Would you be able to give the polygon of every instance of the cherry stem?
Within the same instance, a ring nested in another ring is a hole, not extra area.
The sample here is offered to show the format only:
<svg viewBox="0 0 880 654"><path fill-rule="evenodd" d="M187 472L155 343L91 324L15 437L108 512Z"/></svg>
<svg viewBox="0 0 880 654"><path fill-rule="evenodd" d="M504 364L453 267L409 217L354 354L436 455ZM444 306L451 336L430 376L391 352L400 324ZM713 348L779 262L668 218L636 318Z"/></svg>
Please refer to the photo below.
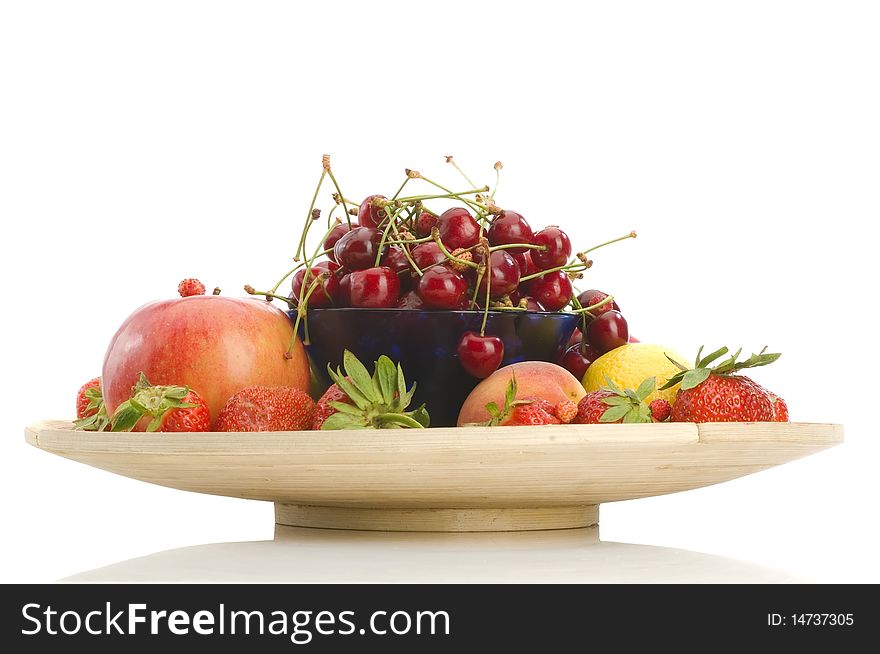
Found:
<svg viewBox="0 0 880 654"><path fill-rule="evenodd" d="M496 179L496 183L492 189L490 195L490 199L494 200L495 195L498 188L500 184L500 171L502 167L500 162L495 163Z"/></svg>
<svg viewBox="0 0 880 654"><path fill-rule="evenodd" d="M534 250L538 250L547 251L547 245L538 245L522 243L513 243L511 244L503 244L495 246L490 247L490 252L501 250L516 248L520 248Z"/></svg>
<svg viewBox="0 0 880 654"><path fill-rule="evenodd" d="M331 168L328 166L326 170L328 175L332 181L339 197L342 203L343 209L344 209L349 228L351 228L351 223L350 216L346 202L345 198L333 173Z"/></svg>
<svg viewBox="0 0 880 654"><path fill-rule="evenodd" d="M441 251L447 259L467 266L475 269L479 268L479 265L473 262L457 257L448 251L448 250L442 242L439 233L439 229L436 227L432 227L432 235L433 239L437 244Z"/></svg>
<svg viewBox="0 0 880 654"><path fill-rule="evenodd" d="M486 275L487 275L485 304L480 333L481 337L485 335L485 329L487 321L489 309L491 289L491 259L488 242L485 238L482 238L480 245L482 245L484 250L484 260L486 268Z"/></svg>
<svg viewBox="0 0 880 654"><path fill-rule="evenodd" d="M396 193L392 196L391 200L396 200L401 192L408 182L409 182L410 178L411 177L407 176L402 183Z"/></svg>
<svg viewBox="0 0 880 654"><path fill-rule="evenodd" d="M599 302L593 305L586 307L577 308L572 310L572 313L576 313L583 314L590 313L594 310L606 305L614 301L614 297L610 295L605 298Z"/></svg>
<svg viewBox="0 0 880 654"><path fill-rule="evenodd" d="M303 342L305 346L310 344L307 313L307 306L311 295L315 292L316 288L322 285L325 279L329 277L331 273L325 271L316 276L315 279L304 294L301 292L301 297L297 309L297 317L294 325L293 334L288 351L288 359L292 354L298 335L299 325L302 319L304 326L304 337ZM304 282L303 289L307 288Z"/></svg>
<svg viewBox="0 0 880 654"><path fill-rule="evenodd" d="M468 176L457 163L452 156L446 156L446 162L452 165L472 187L476 186L471 180Z"/></svg>
<svg viewBox="0 0 880 654"><path fill-rule="evenodd" d="M292 268L271 288L270 293L274 295L278 289L289 277L303 266L305 265L305 262L301 262Z"/></svg>
<svg viewBox="0 0 880 654"><path fill-rule="evenodd" d="M577 263L568 263L566 265L539 271L530 275L520 278L520 283L552 273L560 271L575 272L581 272L590 268L591 267L578 261Z"/></svg>
<svg viewBox="0 0 880 654"><path fill-rule="evenodd" d="M636 231L632 231L625 235L595 246L583 251L583 255L593 251L605 246L621 241L632 238L636 238L637 236Z"/></svg>
<svg viewBox="0 0 880 654"><path fill-rule="evenodd" d="M249 295L259 296L263 296L267 298L267 300L276 299L289 303L289 298L280 296L272 292L257 291L253 287L249 285L245 285L244 288L245 292Z"/></svg>
<svg viewBox="0 0 880 654"><path fill-rule="evenodd" d="M458 197L458 199L477 211L482 213L483 209L479 204L467 198L462 197ZM450 189L430 179L420 175L420 179L446 192L451 194L452 192Z"/></svg>
<svg viewBox="0 0 880 654"><path fill-rule="evenodd" d="M395 243L404 243L402 249L409 264L419 277L423 276L423 272L415 262L411 255L409 248L406 244L411 242L405 241L398 241ZM392 228L398 240L400 237L397 227L393 222L392 224ZM432 238L428 237L421 242L426 242Z"/></svg>
<svg viewBox="0 0 880 654"><path fill-rule="evenodd" d="M428 194L417 196L410 196L396 199L395 202L411 202L436 199L446 199L448 198L463 199L461 196L481 193L489 190L488 185L481 188L473 188L467 191L457 192L449 191L443 194Z"/></svg>
<svg viewBox="0 0 880 654"><path fill-rule="evenodd" d="M388 214L388 223L383 231L379 246L377 249L377 254L375 260L374 266L378 267L379 266L389 233L394 226L396 233L396 220L398 215L402 209L398 209L392 214Z"/></svg>
<svg viewBox="0 0 880 654"><path fill-rule="evenodd" d="M317 198L327 172L327 168L323 169L313 196L309 209L299 244L298 245L296 253L294 257L294 261L299 261L301 255L303 255L308 232L313 221L312 216Z"/></svg>

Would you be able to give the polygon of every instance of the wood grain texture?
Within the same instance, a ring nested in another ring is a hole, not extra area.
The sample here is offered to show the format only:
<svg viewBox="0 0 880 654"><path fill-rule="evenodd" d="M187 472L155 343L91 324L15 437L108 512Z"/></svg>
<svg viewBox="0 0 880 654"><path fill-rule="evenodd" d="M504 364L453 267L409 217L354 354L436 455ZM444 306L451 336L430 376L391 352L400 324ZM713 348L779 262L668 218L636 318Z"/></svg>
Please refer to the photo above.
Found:
<svg viewBox="0 0 880 654"><path fill-rule="evenodd" d="M312 515L312 526L344 524L346 512L319 511L313 507L331 507L392 510L383 514L350 512L349 523L365 525L370 514L387 528L406 523L430 522L429 514L414 519L411 509L454 509L458 515L435 513L433 524L453 527L456 521L472 530L491 516L490 512L472 520L466 511L509 509L524 511L517 521L516 512L496 513L496 522L510 521L511 528L537 520L526 510L545 509L545 525L566 523L554 517L578 507L566 522L571 527L583 522L585 508L607 502L665 494L697 488L733 479L815 453L842 442L844 429L839 425L796 423L754 423L597 425L409 430L262 433L116 434L75 431L67 421L48 421L26 428L26 442L43 450L125 476L183 490L269 501L301 508L287 510L288 524L303 524Z"/></svg>

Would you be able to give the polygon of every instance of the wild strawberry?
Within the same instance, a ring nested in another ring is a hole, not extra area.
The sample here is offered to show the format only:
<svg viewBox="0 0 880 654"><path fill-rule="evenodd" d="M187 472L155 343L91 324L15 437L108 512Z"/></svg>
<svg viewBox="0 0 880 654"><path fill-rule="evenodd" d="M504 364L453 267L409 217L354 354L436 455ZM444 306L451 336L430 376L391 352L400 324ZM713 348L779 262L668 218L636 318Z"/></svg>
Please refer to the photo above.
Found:
<svg viewBox="0 0 880 654"><path fill-rule="evenodd" d="M556 404L553 411L554 415L563 423L567 424L572 422L578 414L578 406L572 400L562 400Z"/></svg>
<svg viewBox="0 0 880 654"><path fill-rule="evenodd" d="M774 415L774 422L789 422L789 414L787 405L784 399L775 395L775 394L767 390L767 393L773 405Z"/></svg>
<svg viewBox="0 0 880 654"><path fill-rule="evenodd" d="M272 387L250 386L234 394L226 403L218 415L215 431L228 432L256 432L308 430L312 425L315 415L315 403L304 391L289 387Z"/></svg>
<svg viewBox="0 0 880 654"><path fill-rule="evenodd" d="M657 422L664 422L670 417L672 410L672 406L666 399L656 399L650 403L649 406L653 420Z"/></svg>
<svg viewBox="0 0 880 654"><path fill-rule="evenodd" d="M178 287L178 291L181 297L186 297L198 295L204 295L206 290L204 284L197 279L193 278L187 278L180 282Z"/></svg>
<svg viewBox="0 0 880 654"><path fill-rule="evenodd" d="M103 398L100 377L96 377L82 386L77 393L76 404L77 419L74 423L77 428L89 431L104 431L110 424Z"/></svg>
<svg viewBox="0 0 880 654"><path fill-rule="evenodd" d="M343 357L344 375L341 369L334 370L327 368L334 385L320 398L313 425L323 430L403 428L424 428L429 426L430 419L424 405L414 410L406 411L412 399L415 387L407 390L405 377L400 365L396 365L386 356L380 356L371 375L363 364L349 351L345 350Z"/></svg>
<svg viewBox="0 0 880 654"><path fill-rule="evenodd" d="M749 378L734 374L740 370L767 365L777 360L781 354L765 354L764 349L758 354L753 354L745 361L736 361L741 350L710 369L709 364L728 353L727 347L723 347L701 359L702 347L698 353L694 369L690 370L684 369L670 379L663 388L670 388L680 383L681 387L677 394L671 416L672 422L765 422L774 420L774 407L767 390Z"/></svg>
<svg viewBox="0 0 880 654"><path fill-rule="evenodd" d="M142 372L129 399L118 406L111 419L112 431L183 432L201 432L210 431L211 427L210 413L206 403L196 392L184 386L152 386Z"/></svg>

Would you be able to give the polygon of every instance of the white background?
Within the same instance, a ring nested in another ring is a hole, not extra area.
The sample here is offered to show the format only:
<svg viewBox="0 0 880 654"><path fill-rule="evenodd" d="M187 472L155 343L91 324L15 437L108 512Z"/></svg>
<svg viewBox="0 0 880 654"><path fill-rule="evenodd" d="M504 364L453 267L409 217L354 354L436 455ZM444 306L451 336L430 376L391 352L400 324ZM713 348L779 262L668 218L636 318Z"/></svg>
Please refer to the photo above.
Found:
<svg viewBox="0 0 880 654"><path fill-rule="evenodd" d="M498 202L523 213L535 227L558 222L584 247L637 228L640 238L600 252L585 284L616 294L636 336L690 353L701 344L781 349L784 358L754 376L787 399L794 421L845 422L847 443L832 451L714 488L603 507L602 539L670 546L742 559L826 581L880 581L877 558L876 264L880 135L878 12L872 2L435 2L151 2L3 2L0 11L0 274L7 298L0 323L2 580L48 581L131 557L190 544L272 538L272 506L150 487L26 447L22 427L41 418L71 416L78 385L98 374L107 342L126 314L147 300L172 296L181 277L195 276L232 294L244 284L269 285L287 267L319 171L321 154L328 151L347 196L394 192L405 166L458 183L441 155L452 154L481 182L493 182L493 161L505 162Z"/></svg>

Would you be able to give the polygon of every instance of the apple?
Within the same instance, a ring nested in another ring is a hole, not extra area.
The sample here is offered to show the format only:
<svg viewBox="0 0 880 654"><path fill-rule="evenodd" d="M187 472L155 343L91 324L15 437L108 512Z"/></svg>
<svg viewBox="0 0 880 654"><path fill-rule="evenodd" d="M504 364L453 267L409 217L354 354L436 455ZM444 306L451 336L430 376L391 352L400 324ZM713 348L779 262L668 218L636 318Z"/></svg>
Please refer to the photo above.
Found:
<svg viewBox="0 0 880 654"><path fill-rule="evenodd" d="M586 393L580 381L567 370L555 364L536 361L528 361L508 365L498 370L478 384L466 399L460 411L457 422L458 426L486 422L491 418L485 406L492 401L499 407L504 406L505 393L508 383L515 373L517 384L517 399L531 398L548 400L553 405L563 400L570 400L577 404Z"/></svg>
<svg viewBox="0 0 880 654"><path fill-rule="evenodd" d="M262 299L238 298L210 295L197 295L152 302L139 308L125 320L110 342L103 365L103 389L105 404L110 415L128 398L142 371L151 384L188 386L202 397L208 406L213 422L228 399L247 386L286 386L308 391L310 376L309 364L302 343L293 337L293 326L285 313Z"/></svg>

